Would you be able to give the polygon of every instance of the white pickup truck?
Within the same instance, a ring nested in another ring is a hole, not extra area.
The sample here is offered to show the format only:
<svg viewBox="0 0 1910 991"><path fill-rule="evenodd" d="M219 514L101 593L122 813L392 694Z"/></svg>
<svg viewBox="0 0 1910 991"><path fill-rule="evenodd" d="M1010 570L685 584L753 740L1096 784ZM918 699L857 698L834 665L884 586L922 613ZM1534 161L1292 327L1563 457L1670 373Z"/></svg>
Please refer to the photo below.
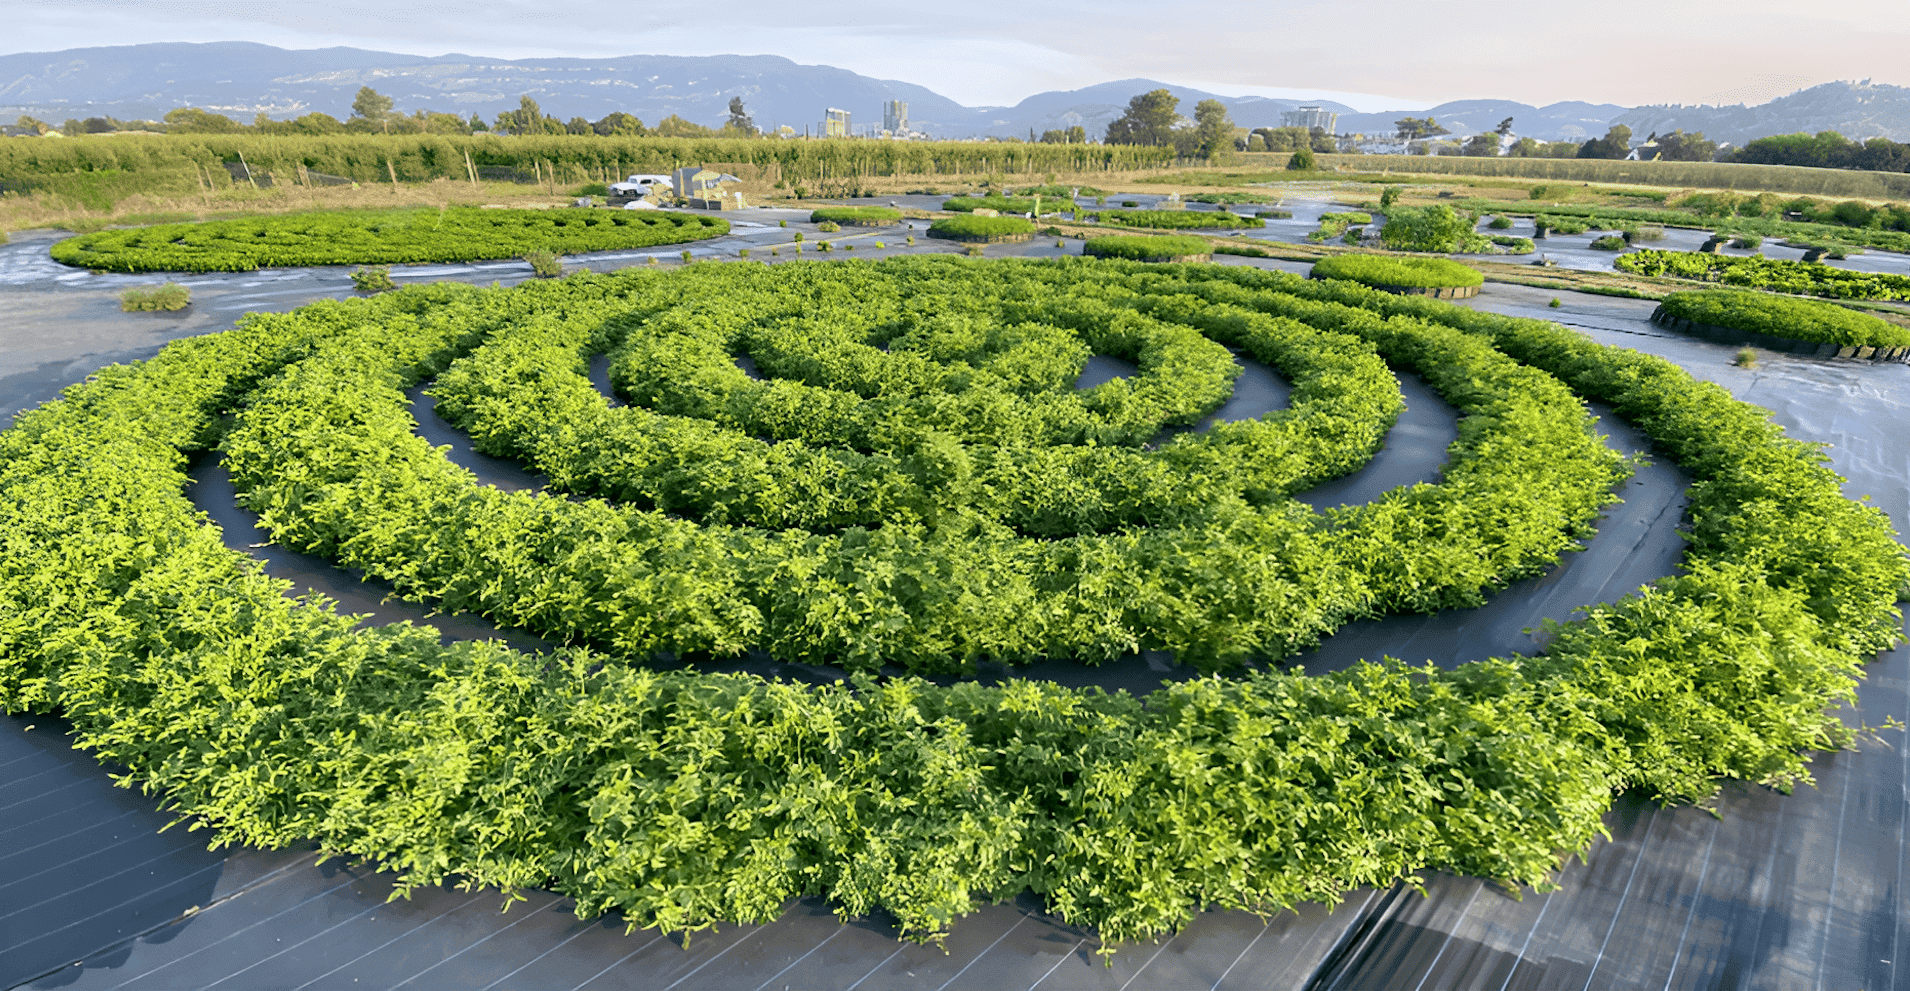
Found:
<svg viewBox="0 0 1910 991"><path fill-rule="evenodd" d="M630 176L624 181L608 185L609 196L618 197L644 197L654 191L667 192L673 191L673 184L669 175L653 174L639 174Z"/></svg>

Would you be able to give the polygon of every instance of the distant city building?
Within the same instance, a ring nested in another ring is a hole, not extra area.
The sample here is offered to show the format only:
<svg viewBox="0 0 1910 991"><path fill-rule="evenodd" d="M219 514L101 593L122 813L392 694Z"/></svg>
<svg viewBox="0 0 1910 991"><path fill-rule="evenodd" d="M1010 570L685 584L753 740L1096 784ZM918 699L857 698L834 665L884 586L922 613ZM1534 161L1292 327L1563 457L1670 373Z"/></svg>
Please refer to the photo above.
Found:
<svg viewBox="0 0 1910 991"><path fill-rule="evenodd" d="M823 136L829 138L851 137L851 115L849 111L836 108L828 108L826 112L826 118L822 126Z"/></svg>
<svg viewBox="0 0 1910 991"><path fill-rule="evenodd" d="M1318 105L1300 106L1297 110L1282 113L1283 126L1312 129L1317 127L1329 134L1336 133L1337 113L1325 111Z"/></svg>
<svg viewBox="0 0 1910 991"><path fill-rule="evenodd" d="M909 131L908 110L908 104L903 101L886 101L883 106L884 118L883 129L894 135L902 135Z"/></svg>

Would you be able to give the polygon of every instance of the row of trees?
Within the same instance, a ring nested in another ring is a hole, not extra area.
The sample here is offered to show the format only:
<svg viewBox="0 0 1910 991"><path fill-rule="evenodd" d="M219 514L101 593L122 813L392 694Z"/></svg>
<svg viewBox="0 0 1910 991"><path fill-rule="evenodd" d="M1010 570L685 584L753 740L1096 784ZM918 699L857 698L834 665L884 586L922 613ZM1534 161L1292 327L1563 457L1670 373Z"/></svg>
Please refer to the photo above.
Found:
<svg viewBox="0 0 1910 991"><path fill-rule="evenodd" d="M1910 145L1879 137L1860 141L1849 139L1834 131L1824 131L1814 135L1801 133L1759 138L1726 155L1723 161L1753 164L1789 165L1888 172L1910 172Z"/></svg>
<svg viewBox="0 0 1910 991"><path fill-rule="evenodd" d="M578 115L567 121L546 114L528 94L521 96L518 109L502 112L491 124L475 113L468 118L421 108L408 115L394 111L392 98L362 86L353 99L351 115L342 121L328 114L315 112L287 120L276 120L261 111L249 125L230 117L194 107L179 107L167 113L162 121L124 121L108 117L70 119L58 130L68 136L129 131L151 131L187 134L230 134L253 133L284 136L323 136L354 133L467 135L472 133L594 135L608 137L745 138L760 135L740 96L730 100L728 120L719 128L704 127L673 114L652 127L628 112L614 112L594 122ZM15 127L45 135L56 129L31 117L21 117Z"/></svg>
<svg viewBox="0 0 1910 991"><path fill-rule="evenodd" d="M1194 119L1190 121L1177 112L1179 100L1163 87L1132 98L1124 114L1109 125L1103 142L1112 145L1135 145L1157 147L1173 147L1180 158L1212 158L1221 151L1233 148L1235 127L1224 104L1212 99L1200 101L1196 106Z"/></svg>

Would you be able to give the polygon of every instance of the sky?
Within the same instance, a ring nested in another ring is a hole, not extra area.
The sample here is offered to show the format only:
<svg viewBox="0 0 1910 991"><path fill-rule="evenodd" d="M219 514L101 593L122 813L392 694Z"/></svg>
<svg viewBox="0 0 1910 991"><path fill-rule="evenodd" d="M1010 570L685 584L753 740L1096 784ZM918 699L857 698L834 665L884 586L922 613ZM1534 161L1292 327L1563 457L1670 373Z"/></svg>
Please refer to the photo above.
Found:
<svg viewBox="0 0 1910 991"><path fill-rule="evenodd" d="M290 0L259 4L210 0L9 0L0 54L159 41L250 41L290 48L345 46L422 55L458 53L504 59L560 56L770 54L923 85L968 106L1011 105L1035 93L1140 76L1228 95L1334 99L1364 111L1418 109L1457 99L1511 99L1541 106L1566 99L1625 105L1759 103L1836 78L1910 86L1910 3L1905 0L1607 0L1594 4L1429 0L1094 0L968 0L959 4L861 0L726 0L716 3L560 4L527 0L437 0L427 3Z"/></svg>

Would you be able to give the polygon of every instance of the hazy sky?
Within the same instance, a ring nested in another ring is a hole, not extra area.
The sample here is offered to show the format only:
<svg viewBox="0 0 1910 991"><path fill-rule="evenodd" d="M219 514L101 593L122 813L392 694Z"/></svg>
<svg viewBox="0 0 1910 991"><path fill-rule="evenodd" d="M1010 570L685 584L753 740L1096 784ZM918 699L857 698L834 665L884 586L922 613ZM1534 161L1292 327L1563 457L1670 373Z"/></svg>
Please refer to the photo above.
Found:
<svg viewBox="0 0 1910 991"><path fill-rule="evenodd" d="M921 84L967 105L1012 104L1036 92L1141 76L1232 95L1335 98L1363 110L1410 109L1456 99L1504 98L1540 105L1562 100L1623 104L1764 102L1798 88L1840 78L1910 85L1910 0L1609 0L1593 3L1414 0L1230 0L970 0L960 3L804 0L565 4L518 0L438 0L432 3L190 0L9 0L0 54L158 41L246 40L293 48L345 46L428 55L456 52L500 58L642 54L768 54Z"/></svg>

